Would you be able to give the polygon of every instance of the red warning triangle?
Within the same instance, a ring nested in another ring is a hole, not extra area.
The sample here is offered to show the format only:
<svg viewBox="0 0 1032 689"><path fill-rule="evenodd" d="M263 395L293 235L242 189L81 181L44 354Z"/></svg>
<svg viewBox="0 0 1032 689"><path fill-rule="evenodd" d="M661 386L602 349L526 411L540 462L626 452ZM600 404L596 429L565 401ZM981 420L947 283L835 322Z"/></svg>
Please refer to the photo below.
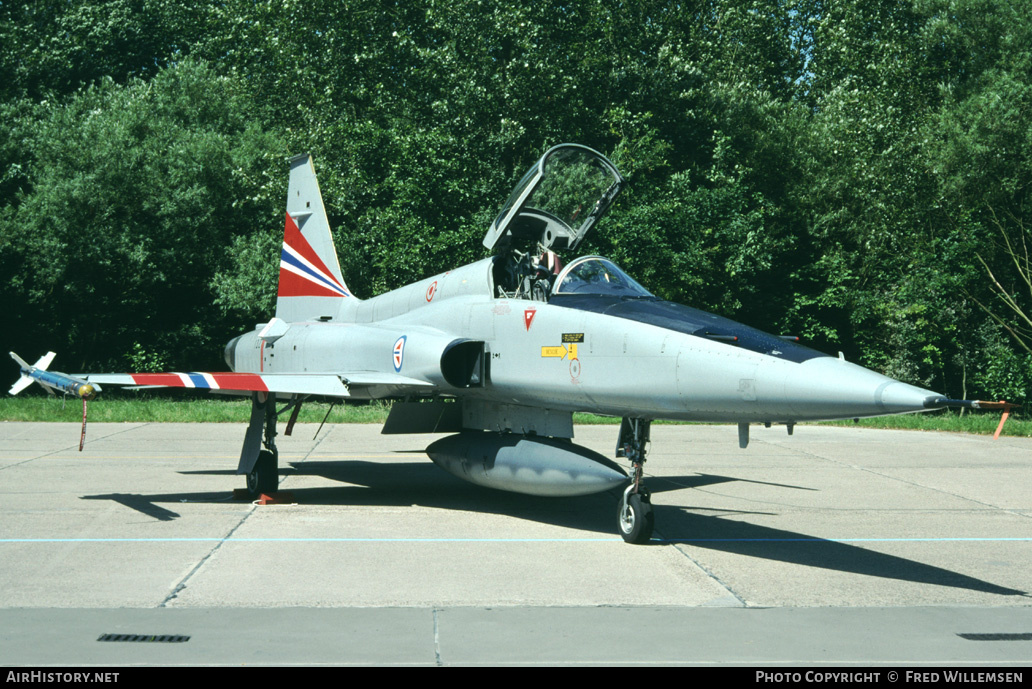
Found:
<svg viewBox="0 0 1032 689"><path fill-rule="evenodd" d="M526 309L524 312L525 323L525 327L528 332L536 314L536 309Z"/></svg>

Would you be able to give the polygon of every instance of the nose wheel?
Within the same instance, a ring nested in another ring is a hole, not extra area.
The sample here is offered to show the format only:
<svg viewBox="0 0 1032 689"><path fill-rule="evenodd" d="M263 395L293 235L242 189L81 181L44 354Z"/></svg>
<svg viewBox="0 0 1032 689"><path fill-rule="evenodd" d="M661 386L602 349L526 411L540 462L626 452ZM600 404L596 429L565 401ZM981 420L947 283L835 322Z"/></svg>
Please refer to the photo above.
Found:
<svg viewBox="0 0 1032 689"><path fill-rule="evenodd" d="M654 518L649 492L643 481L643 467L645 460L646 449L650 435L650 419L623 418L616 453L617 457L625 457L631 461L631 484L625 489L618 506L617 520L619 533L626 542L634 544L644 544L650 541L654 527Z"/></svg>
<svg viewBox="0 0 1032 689"><path fill-rule="evenodd" d="M624 541L634 544L644 544L650 541L654 526L654 516L649 494L641 492L631 492L636 487L632 484L624 492L618 508L618 529Z"/></svg>

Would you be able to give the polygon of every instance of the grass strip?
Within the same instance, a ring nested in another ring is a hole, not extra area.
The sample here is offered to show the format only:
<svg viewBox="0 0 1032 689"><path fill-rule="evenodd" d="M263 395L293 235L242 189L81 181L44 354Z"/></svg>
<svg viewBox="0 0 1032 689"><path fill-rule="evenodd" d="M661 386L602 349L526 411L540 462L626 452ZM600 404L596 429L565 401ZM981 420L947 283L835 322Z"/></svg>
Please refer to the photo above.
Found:
<svg viewBox="0 0 1032 689"><path fill-rule="evenodd" d="M161 396L150 393L130 393L121 397L106 397L90 403L89 422L220 423L247 423L250 415L250 399L243 397L216 397ZM998 412L959 413L947 410L920 414L908 414L862 419L857 424L848 420L822 423L870 428L953 432L989 435L994 433L1001 418ZM81 405L76 399L36 395L0 398L0 421L41 422L81 422ZM384 423L390 410L390 403L385 401L355 402L334 405L326 423ZM1032 437L1032 419L1012 413L1004 427L1003 436ZM329 408L327 402L310 402L303 405L298 418L298 423L321 423ZM621 419L586 413L574 413L574 423L586 425L618 424ZM682 422L656 421L657 424Z"/></svg>

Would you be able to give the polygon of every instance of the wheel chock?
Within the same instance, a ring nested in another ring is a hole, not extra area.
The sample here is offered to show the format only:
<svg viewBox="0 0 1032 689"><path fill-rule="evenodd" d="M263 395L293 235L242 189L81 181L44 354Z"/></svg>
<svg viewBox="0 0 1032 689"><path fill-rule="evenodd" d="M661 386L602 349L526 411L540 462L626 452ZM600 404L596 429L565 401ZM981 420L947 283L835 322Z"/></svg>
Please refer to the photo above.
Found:
<svg viewBox="0 0 1032 689"><path fill-rule="evenodd" d="M258 505L272 505L295 504L296 500L291 492L274 492L268 494L262 493L258 499L253 502Z"/></svg>
<svg viewBox="0 0 1032 689"><path fill-rule="evenodd" d="M255 504L264 506L269 505L297 504L292 492L279 491L270 493L261 493L257 499L252 499L247 490L238 488L233 490L233 499L238 500L252 502Z"/></svg>

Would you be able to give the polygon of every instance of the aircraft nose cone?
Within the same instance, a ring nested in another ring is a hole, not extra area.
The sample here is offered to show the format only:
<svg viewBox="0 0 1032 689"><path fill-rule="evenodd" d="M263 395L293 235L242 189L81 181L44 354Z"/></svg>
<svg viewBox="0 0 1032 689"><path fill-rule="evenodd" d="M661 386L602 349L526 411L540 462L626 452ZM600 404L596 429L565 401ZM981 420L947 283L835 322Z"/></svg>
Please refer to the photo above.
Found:
<svg viewBox="0 0 1032 689"><path fill-rule="evenodd" d="M790 375L785 382L786 401L793 407L801 419L837 419L925 411L926 400L939 396L934 392L901 382L851 363L830 357L823 357L803 362L795 375Z"/></svg>
<svg viewBox="0 0 1032 689"><path fill-rule="evenodd" d="M895 380L881 385L875 395L875 403L885 408L885 413L902 413L918 410L924 410L926 399L940 397L936 393L904 383Z"/></svg>

